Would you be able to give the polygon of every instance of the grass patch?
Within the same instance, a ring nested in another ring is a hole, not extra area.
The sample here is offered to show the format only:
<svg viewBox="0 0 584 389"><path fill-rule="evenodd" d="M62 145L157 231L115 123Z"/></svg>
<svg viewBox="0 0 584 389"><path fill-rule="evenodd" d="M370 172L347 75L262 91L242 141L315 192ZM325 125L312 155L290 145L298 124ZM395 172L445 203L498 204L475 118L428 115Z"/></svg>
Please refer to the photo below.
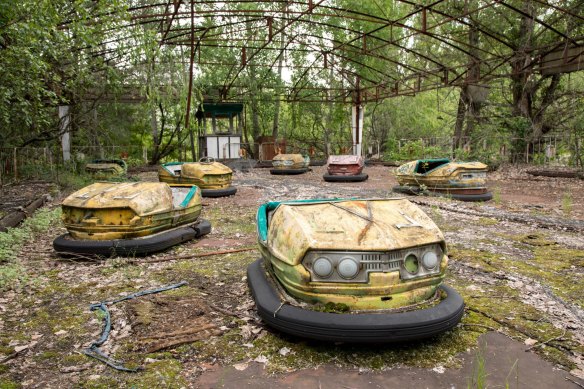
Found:
<svg viewBox="0 0 584 389"><path fill-rule="evenodd" d="M480 271L489 272L501 272L529 277L548 289L555 295L570 302L582 306L581 288L583 276L573 271L572 267L584 260L584 251L563 248L557 245L531 246L525 244L524 250L534 253L526 259L505 258L495 253L467 249L455 246L451 248L450 255L453 261L462 262ZM450 277L450 280L465 299L467 313L463 320L463 325L501 329L510 336L524 340L527 336L542 342L555 337L562 337L562 330L553 326L538 309L521 301L521 290L510 288L504 279L493 285L488 285L478 290L472 280ZM562 340L537 349L546 359L571 369L574 365L562 348L569 348L583 352L584 348L573 340L572 331L567 331Z"/></svg>
<svg viewBox="0 0 584 389"><path fill-rule="evenodd" d="M129 377L127 383L127 387L144 388L183 388L187 386L185 379L181 376L182 364L178 361L174 359L167 359L148 364L145 371L137 377Z"/></svg>
<svg viewBox="0 0 584 389"><path fill-rule="evenodd" d="M499 223L497 219L484 217L480 217L478 221L478 224L482 226L493 226L498 224Z"/></svg>
<svg viewBox="0 0 584 389"><path fill-rule="evenodd" d="M493 197L493 201L496 205L500 205L502 201L501 194L501 189L498 187L494 187L492 190Z"/></svg>
<svg viewBox="0 0 584 389"><path fill-rule="evenodd" d="M205 208L203 217L210 220L214 233L233 238L235 234L250 235L255 235L256 231L255 218L255 207L243 207L233 206L228 211L221 207Z"/></svg>
<svg viewBox="0 0 584 389"><path fill-rule="evenodd" d="M30 280L17 258L19 252L24 243L45 232L52 226L58 224L61 213L61 208L50 209L46 208L42 208L36 211L32 217L25 219L20 227L10 229L6 232L0 234L0 291L4 291L10 289L18 284L25 284Z"/></svg>
<svg viewBox="0 0 584 389"><path fill-rule="evenodd" d="M567 192L565 192L562 197L562 210L564 214L566 217L570 217L572 212L573 205L573 201L571 193Z"/></svg>
<svg viewBox="0 0 584 389"><path fill-rule="evenodd" d="M252 347L241 336L236 328L210 342L200 342L194 345L201 360L212 360L217 357L224 364L253 360L259 357L267 359L266 368L271 373L281 373L298 369L314 368L321 365L330 363L342 368L351 368L358 367L377 371L403 364L410 366L425 367L432 367L438 364L452 367L461 365L455 355L475 346L479 333L457 329L427 340L403 344L389 345L379 344L374 347L367 345L333 344L300 339L269 331L251 343ZM280 353L284 349L289 349L288 353Z"/></svg>

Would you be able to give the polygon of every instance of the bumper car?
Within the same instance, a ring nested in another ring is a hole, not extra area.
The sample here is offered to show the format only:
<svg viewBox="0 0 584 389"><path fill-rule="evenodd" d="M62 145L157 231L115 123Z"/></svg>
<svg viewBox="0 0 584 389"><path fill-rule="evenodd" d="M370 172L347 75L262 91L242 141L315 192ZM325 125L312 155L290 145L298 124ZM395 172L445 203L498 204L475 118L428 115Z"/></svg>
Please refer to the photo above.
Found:
<svg viewBox="0 0 584 389"><path fill-rule="evenodd" d="M278 154L273 158L272 163L273 168L270 171L271 174L276 175L289 175L302 174L309 171L310 158L301 154Z"/></svg>
<svg viewBox="0 0 584 389"><path fill-rule="evenodd" d="M172 188L163 183L141 182L143 183L95 183L72 194L62 202L62 221L69 232L56 238L53 243L55 251L60 254L75 254L93 256L140 256L163 250L191 239L200 237L210 232L211 226L209 222L199 218L202 209L200 191L197 186Z"/></svg>
<svg viewBox="0 0 584 389"><path fill-rule="evenodd" d="M450 197L457 200L466 201L487 201L492 199L492 193L488 191L486 185L487 165L480 162L454 162L447 159L423 159L409 162L398 167L396 173L396 177L399 185L394 187L393 191L408 194L426 194Z"/></svg>
<svg viewBox="0 0 584 389"><path fill-rule="evenodd" d="M164 182L172 186L182 186L189 187L196 184L200 189L203 197L222 197L234 195L238 190L231 185L232 181L232 170L228 167L210 158L203 158L198 162L187 163L183 162L172 162L163 164L159 166L158 173L159 181Z"/></svg>
<svg viewBox="0 0 584 389"><path fill-rule="evenodd" d="M360 182L368 179L368 175L362 172L364 167L364 161L363 157L354 155L337 155L335 156L329 156L326 167L328 172L323 175L323 179L328 182Z"/></svg>
<svg viewBox="0 0 584 389"><path fill-rule="evenodd" d="M443 235L431 219L418 207L405 199L376 200L300 200L284 202L270 202L260 206L257 215L258 240L261 257L247 268L248 281L259 315L270 327L295 336L334 342L367 343L399 342L426 338L446 331L457 325L463 315L464 305L462 298L454 289L443 284L448 259Z"/></svg>
<svg viewBox="0 0 584 389"><path fill-rule="evenodd" d="M106 179L110 178L124 176L127 172L127 165L125 161L120 159L96 159L85 165L85 171L90 174L97 179Z"/></svg>

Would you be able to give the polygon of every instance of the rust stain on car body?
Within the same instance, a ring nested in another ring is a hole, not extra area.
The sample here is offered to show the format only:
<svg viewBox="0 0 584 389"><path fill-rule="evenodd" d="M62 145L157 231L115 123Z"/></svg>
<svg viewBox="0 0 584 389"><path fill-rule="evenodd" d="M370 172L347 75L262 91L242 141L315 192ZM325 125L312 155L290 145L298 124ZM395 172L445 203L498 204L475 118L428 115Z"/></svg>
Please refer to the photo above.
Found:
<svg viewBox="0 0 584 389"><path fill-rule="evenodd" d="M141 237L196 221L200 214L202 208L200 191L197 187L171 188L163 183L141 182L143 183L95 183L72 194L62 202L62 220L72 236L77 239L101 240L122 239Z"/></svg>
<svg viewBox="0 0 584 389"><path fill-rule="evenodd" d="M289 294L302 300L313 303L343 303L354 309L387 309L403 307L431 298L443 279L448 259L443 235L431 219L417 206L404 199L387 199L383 200L354 200L305 203L282 203L268 215L269 225L265 241L260 239L260 249L269 269ZM423 256L428 256L435 261L434 267L425 269L422 265ZM347 271L356 273L346 276Z"/></svg>
<svg viewBox="0 0 584 389"><path fill-rule="evenodd" d="M90 174L97 179L105 179L122 176L126 174L127 166L124 160L115 159L111 160L97 159L85 165L85 171Z"/></svg>
<svg viewBox="0 0 584 389"><path fill-rule="evenodd" d="M399 184L403 186L419 186L424 185L431 191L443 193L474 194L482 194L487 192L486 183L486 175L488 166L480 162L454 162L447 159L429 159L412 161L402 165L396 170L396 177Z"/></svg>
<svg viewBox="0 0 584 389"><path fill-rule="evenodd" d="M225 189L231 187L232 177L232 170L227 166L221 163L214 161L202 161L189 163L175 162L167 163L159 166L158 171L159 181L167 183L172 186L183 186L188 187L195 185L203 189Z"/></svg>
<svg viewBox="0 0 584 389"><path fill-rule="evenodd" d="M357 175L362 173L364 166L364 160L362 156L350 155L336 155L334 156L329 156L326 167L328 174L333 175L348 176L353 175Z"/></svg>
<svg viewBox="0 0 584 389"><path fill-rule="evenodd" d="M310 158L301 154L279 154L274 157L272 161L272 165L274 169L298 169L307 168L310 162Z"/></svg>

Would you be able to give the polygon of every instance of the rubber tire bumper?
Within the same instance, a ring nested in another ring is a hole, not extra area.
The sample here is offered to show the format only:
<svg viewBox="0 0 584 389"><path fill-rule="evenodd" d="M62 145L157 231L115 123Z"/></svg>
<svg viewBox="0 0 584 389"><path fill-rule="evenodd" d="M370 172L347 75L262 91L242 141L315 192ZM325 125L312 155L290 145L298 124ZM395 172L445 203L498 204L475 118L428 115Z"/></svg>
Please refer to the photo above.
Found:
<svg viewBox="0 0 584 389"><path fill-rule="evenodd" d="M416 186L397 185L392 188L392 191L399 193L401 193L411 195L417 195L421 193L420 188Z"/></svg>
<svg viewBox="0 0 584 389"><path fill-rule="evenodd" d="M270 170L270 174L275 175L296 175L305 173L309 171L311 169L307 168L303 168L299 169L272 169Z"/></svg>
<svg viewBox="0 0 584 389"><path fill-rule="evenodd" d="M493 197L492 193L490 192L485 192L487 193L477 194L458 194L454 193L446 194L439 194L447 197L451 197L453 199L461 201L478 202L488 201L492 199Z"/></svg>
<svg viewBox="0 0 584 389"><path fill-rule="evenodd" d="M325 174L323 175L323 179L328 182L360 182L364 181L368 179L368 174L364 173L360 173L362 174L354 175L335 175Z"/></svg>
<svg viewBox="0 0 584 389"><path fill-rule="evenodd" d="M448 296L437 305L429 308L405 312L341 314L313 311L290 305L282 301L277 291L267 278L268 276L262 266L262 260L258 259L247 268L248 283L255 301L259 315L269 326L286 333L296 336L324 341L354 343L389 343L409 341L427 338L439 334L455 327L460 321L464 312L464 303L462 297L452 288L445 285L439 286Z"/></svg>
<svg viewBox="0 0 584 389"><path fill-rule="evenodd" d="M437 192L429 190L423 191L417 186L402 186L398 185L391 188L395 192L411 195L424 195L437 196L451 198L455 200L473 202L489 201L493 198L492 192L488 192L480 194L469 194L447 193Z"/></svg>
<svg viewBox="0 0 584 389"><path fill-rule="evenodd" d="M230 196L234 195L237 191L237 187L230 186L230 187L223 189L202 189L201 192L202 197L211 198L223 197Z"/></svg>
<svg viewBox="0 0 584 389"><path fill-rule="evenodd" d="M68 233L62 235L56 238L53 242L54 249L59 255L76 254L91 256L113 257L114 256L144 256L156 252L165 250L173 246L208 234L211 230L211 225L209 221L202 219L196 224L178 228L142 238L128 239L104 240L99 241L95 240L84 240L72 239Z"/></svg>

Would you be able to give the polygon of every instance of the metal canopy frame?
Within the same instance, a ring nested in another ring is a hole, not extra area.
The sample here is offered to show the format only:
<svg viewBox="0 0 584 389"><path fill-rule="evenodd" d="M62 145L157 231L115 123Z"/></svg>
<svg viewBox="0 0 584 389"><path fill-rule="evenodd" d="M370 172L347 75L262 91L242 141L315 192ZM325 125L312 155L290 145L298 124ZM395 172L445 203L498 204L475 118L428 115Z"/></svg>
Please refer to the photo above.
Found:
<svg viewBox="0 0 584 389"><path fill-rule="evenodd" d="M369 102L401 95L410 95L427 90L473 83L481 84L500 77L509 76L509 61L516 54L513 41L506 36L508 32L495 30L487 23L498 15L525 16L520 2L515 0L416 0L396 0L390 3L402 16L392 19L387 18L380 0L374 0L378 11L364 10L360 2L324 0L289 1L250 0L230 1L208 0L135 0L128 9L129 21L106 32L110 37L97 47L85 48L95 56L102 56L109 64L122 68L136 65L126 54L140 44L136 42L144 31L155 32L159 47L173 48L184 56L178 59L189 75L189 103L195 73L214 72L223 76L222 80L207 86L207 90L214 90L221 101L240 101L251 89L243 77L254 72L257 90L272 91L273 99L312 102ZM534 4L545 8L545 18L533 18L538 34L547 34L549 45L529 48L531 57L540 59L561 48L581 48L584 44L584 36L575 36L561 21L569 17L577 24L583 24L582 3L550 0L531 0ZM470 46L467 38L470 27L480 31L481 43L479 47ZM289 78L288 83L277 79L279 62L281 55ZM219 59L215 54L217 48L225 49L230 54ZM293 53L303 54L301 63L294 63ZM97 21L110 15L95 15ZM546 64L540 61L539 68L545 70ZM478 75L468 69L481 69ZM329 82L331 73L335 83ZM568 2L576 8L567 8Z"/></svg>

